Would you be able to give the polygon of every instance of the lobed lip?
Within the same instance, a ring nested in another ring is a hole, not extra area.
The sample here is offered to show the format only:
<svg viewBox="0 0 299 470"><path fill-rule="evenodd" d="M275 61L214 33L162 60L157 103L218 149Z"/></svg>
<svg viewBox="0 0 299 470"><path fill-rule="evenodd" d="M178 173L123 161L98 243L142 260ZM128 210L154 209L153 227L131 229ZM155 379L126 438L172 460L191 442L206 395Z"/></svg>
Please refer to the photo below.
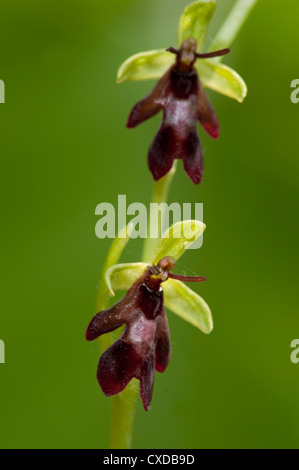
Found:
<svg viewBox="0 0 299 470"><path fill-rule="evenodd" d="M86 333L86 340L93 340L107 332L112 331L125 323L125 329L119 339L107 349L101 357L98 365L97 378L102 391L107 397L120 393L134 377L140 381L140 393L144 408L147 412L151 404L155 369L163 373L169 362L171 353L168 324L164 306L163 290L160 285L160 281L155 289L147 285L143 275L129 290L124 298L110 308L95 315L88 327Z"/></svg>

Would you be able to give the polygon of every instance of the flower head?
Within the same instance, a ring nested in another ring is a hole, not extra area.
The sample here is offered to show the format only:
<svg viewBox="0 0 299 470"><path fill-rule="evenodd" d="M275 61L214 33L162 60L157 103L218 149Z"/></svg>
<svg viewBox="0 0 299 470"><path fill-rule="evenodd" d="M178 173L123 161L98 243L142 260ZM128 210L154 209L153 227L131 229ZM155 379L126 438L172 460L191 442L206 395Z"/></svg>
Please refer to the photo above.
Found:
<svg viewBox="0 0 299 470"><path fill-rule="evenodd" d="M171 352L167 318L165 313L163 291L160 285L170 277L181 280L194 281L204 281L202 277L189 277L179 276L169 273L175 267L175 260L170 257L165 257L156 265L148 266L144 273L130 288L124 298L110 308L95 315L88 327L86 333L86 339L90 341L125 324L126 328L118 340L108 348L100 358L97 374L98 381L102 390L107 397L120 393L134 377L140 381L140 392L145 410L149 409L152 397L155 369L159 372L163 372L168 364Z"/></svg>
<svg viewBox="0 0 299 470"><path fill-rule="evenodd" d="M134 106L128 119L127 127L134 127L162 110L163 114L162 124L150 147L148 155L148 164L155 180L159 180L163 176L171 169L174 159L182 159L185 171L196 185L201 181L203 169L202 153L197 131L198 120L211 137L217 138L219 134L219 124L215 113L204 91L204 86L242 102L247 94L247 88L245 83L238 73L221 63L221 56L227 53L228 49L213 50L229 46L235 36L237 29L227 37L222 32L221 28L208 53L197 53L203 50L210 22L215 11L216 5L216 0L198 0L187 6L180 19L178 30L178 49L173 48L152 50L135 54L127 59L119 68L117 78L118 82L154 79L160 80L150 94ZM237 18L240 14L232 12L233 18ZM171 52L177 56L175 62ZM224 25L224 31L231 29Z"/></svg>
<svg viewBox="0 0 299 470"><path fill-rule="evenodd" d="M171 168L175 159L183 159L184 169L193 182L197 184L201 181L203 169L202 151L197 131L197 120L213 138L217 138L219 134L219 126L217 118L204 90L194 65L195 61L199 58L213 57L227 53L229 49L218 51L208 54L200 54L196 52L197 43L195 39L189 37L183 43L180 49L169 48L168 52L176 54L176 62L163 76L150 94L134 106L128 118L127 126L131 129L147 119L153 116L161 110L163 111L163 119L162 124L149 150L148 159L149 167L156 181L166 175Z"/></svg>

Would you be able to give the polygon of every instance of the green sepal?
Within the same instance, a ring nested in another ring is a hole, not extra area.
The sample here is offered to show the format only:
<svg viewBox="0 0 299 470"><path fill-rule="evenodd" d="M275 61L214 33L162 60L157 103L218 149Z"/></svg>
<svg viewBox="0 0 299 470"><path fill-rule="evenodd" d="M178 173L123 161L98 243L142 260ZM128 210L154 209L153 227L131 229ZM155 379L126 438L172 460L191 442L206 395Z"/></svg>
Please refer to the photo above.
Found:
<svg viewBox="0 0 299 470"><path fill-rule="evenodd" d="M201 0L193 3L187 6L184 11L181 17L179 22L178 33L178 46L181 46L185 39L193 37L197 42L197 50L201 51L205 42L210 22L212 18L215 11L216 5L216 0Z"/></svg>
<svg viewBox="0 0 299 470"><path fill-rule="evenodd" d="M145 271L147 267L147 264L139 262L141 263L127 263L119 264L112 266L106 271L105 276L105 282L109 292L110 296L115 296L115 291L122 290L128 290L134 283L138 278L142 276Z"/></svg>
<svg viewBox="0 0 299 470"><path fill-rule="evenodd" d="M152 261L156 265L160 260L166 256L172 256L177 260L203 233L206 227L202 222L195 220L187 220L175 223L163 233L162 238L158 242L153 252Z"/></svg>
<svg viewBox="0 0 299 470"><path fill-rule="evenodd" d="M174 62L174 56L169 52L165 51L165 49L160 49L158 50L153 50L139 53L129 57L119 68L117 74L117 83L128 81L137 81L153 79L159 79L168 69Z"/></svg>
<svg viewBox="0 0 299 470"><path fill-rule="evenodd" d="M199 60L194 64L197 70L200 78L204 86L236 100L239 102L243 102L247 94L247 87L242 77L234 70L223 64L213 60L203 59L205 60Z"/></svg>
<svg viewBox="0 0 299 470"><path fill-rule="evenodd" d="M183 319L199 329L206 334L209 334L213 328L213 324L212 315L209 307L205 301L201 297L182 282L172 279L168 279L163 285L165 306Z"/></svg>

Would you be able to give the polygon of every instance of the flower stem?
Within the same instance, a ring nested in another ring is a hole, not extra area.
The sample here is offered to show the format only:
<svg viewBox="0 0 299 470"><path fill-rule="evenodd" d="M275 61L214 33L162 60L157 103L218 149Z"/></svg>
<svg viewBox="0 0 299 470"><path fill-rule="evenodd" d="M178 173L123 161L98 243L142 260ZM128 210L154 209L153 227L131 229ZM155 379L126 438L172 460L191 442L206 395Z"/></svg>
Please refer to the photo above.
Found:
<svg viewBox="0 0 299 470"><path fill-rule="evenodd" d="M167 175L162 178L157 182L154 183L154 188L153 190L151 203L161 204L166 203L171 183L176 171L177 161L176 159L172 168ZM165 213L165 207L161 206L161 218L156 218L157 227L150 226L150 214L148 220L148 235L144 242L142 260L142 262L149 263L151 259L154 248L157 242L157 239L150 236L150 231L160 236L162 223Z"/></svg>
<svg viewBox="0 0 299 470"><path fill-rule="evenodd" d="M226 19L222 25L209 48L210 51L226 48L230 46L239 32L246 20L252 9L258 1L256 0L238 0L228 15ZM216 58L212 60L216 61L220 61L221 57Z"/></svg>
<svg viewBox="0 0 299 470"><path fill-rule="evenodd" d="M110 439L110 449L131 449L132 445L133 430L135 414L135 409L139 385L137 379L133 379L128 385L125 390L111 399L111 416Z"/></svg>

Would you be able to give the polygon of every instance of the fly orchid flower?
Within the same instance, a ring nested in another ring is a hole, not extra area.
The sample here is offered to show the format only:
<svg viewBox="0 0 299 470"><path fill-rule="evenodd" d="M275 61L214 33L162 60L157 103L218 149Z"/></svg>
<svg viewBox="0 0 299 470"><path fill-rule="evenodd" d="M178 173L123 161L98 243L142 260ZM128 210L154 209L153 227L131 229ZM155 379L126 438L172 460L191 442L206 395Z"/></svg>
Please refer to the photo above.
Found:
<svg viewBox="0 0 299 470"><path fill-rule="evenodd" d="M166 73L147 97L136 104L132 110L128 119L127 127L132 128L163 110L163 122L149 150L148 159L149 168L155 181L166 175L172 167L174 159L183 159L184 169L193 182L197 184L201 181L203 169L202 151L196 125L198 120L212 138L219 138L219 124L215 113L204 90L194 65L198 58L216 57L228 53L230 49L225 49L205 54L196 53L197 43L194 38L187 38L179 50L170 47L168 51L176 55L176 62Z"/></svg>
<svg viewBox="0 0 299 470"><path fill-rule="evenodd" d="M163 372L169 363L171 352L168 323L165 311L165 306L206 333L212 331L212 319L209 307L201 297L186 286L184 282L198 282L205 281L205 277L193 276L184 276L172 273L177 260L190 245L203 233L205 225L198 221L186 221L175 224L167 230L157 244L152 256L151 264L141 263L116 264L107 269L105 276L105 282L110 294L114 296L114 290L127 290L125 297L111 307L97 313L90 322L86 332L86 340L91 341L124 325L125 329L119 338L103 353L98 364L97 377L100 386L105 396L112 396L123 391L132 379L136 377L140 382L140 393L145 411L149 409L151 403L155 369L159 372ZM167 256L167 251L172 254Z"/></svg>
<svg viewBox="0 0 299 470"><path fill-rule="evenodd" d="M204 281L205 277L189 277L171 274L171 270L175 267L176 261L171 257L165 257L156 265L148 266L145 272L131 287L124 298L108 309L95 315L88 327L86 333L86 340L91 341L103 334L114 330L125 324L126 328L117 341L105 351L99 362L97 376L101 389L106 396L111 396L120 393L134 377L140 381L140 392L145 411L148 411L151 402L154 380L154 371L163 372L169 363L171 353L168 324L164 306L163 288L161 284L171 278L187 282L199 282Z"/></svg>
<svg viewBox="0 0 299 470"><path fill-rule="evenodd" d="M107 397L120 393L135 376L140 382L140 392L145 411L148 411L151 403L155 369L159 372L163 372L168 364L171 354L168 323L165 311L162 283L166 281L168 277L187 282L200 282L206 279L202 277L188 277L171 274L170 270L174 268L176 261L170 257L165 257L156 265L148 266L145 272L131 287L124 298L110 308L95 315L88 327L86 333L86 339L90 341L125 324L126 328L118 340L109 348L105 352L99 361L97 377L102 390Z"/></svg>
<svg viewBox="0 0 299 470"><path fill-rule="evenodd" d="M185 10L179 22L178 39L179 49L171 47L165 50L155 50L136 54L125 61L118 70L118 82L143 80L155 78L160 79L150 94L134 106L127 121L127 127L133 128L163 110L163 119L162 124L150 147L148 155L148 164L154 180L158 180L169 172L175 159L183 159L184 169L193 182L198 185L201 180L203 169L202 151L196 128L198 120L212 138L219 137L219 126L217 118L204 90L207 87L242 102L247 94L246 85L241 77L233 70L221 63L219 57L228 53L229 49L212 50L206 53L199 53L204 44L208 28L216 7L216 0L200 0L189 5Z"/></svg>

